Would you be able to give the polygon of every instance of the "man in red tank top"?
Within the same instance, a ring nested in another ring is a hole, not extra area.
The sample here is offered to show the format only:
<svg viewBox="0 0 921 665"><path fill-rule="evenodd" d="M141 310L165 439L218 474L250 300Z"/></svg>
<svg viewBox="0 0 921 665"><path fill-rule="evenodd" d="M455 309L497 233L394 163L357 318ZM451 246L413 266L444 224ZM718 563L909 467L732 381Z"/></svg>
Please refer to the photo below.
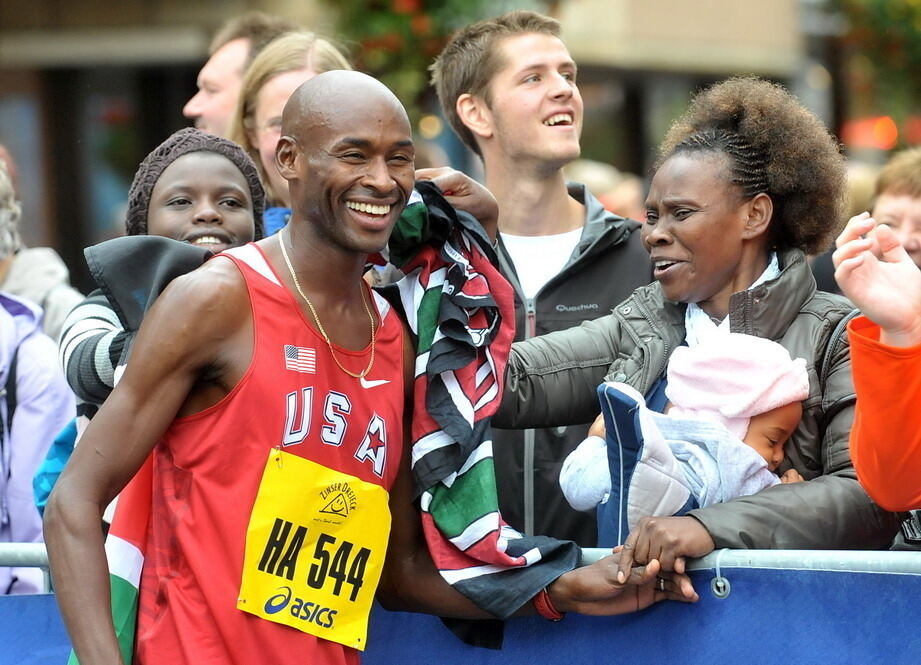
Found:
<svg viewBox="0 0 921 665"><path fill-rule="evenodd" d="M323 73L297 89L285 107L276 163L290 186L294 212L284 232L214 258L198 270L175 280L158 300L141 327L125 376L91 424L47 505L46 536L62 613L82 665L122 662L114 633L99 519L102 511L152 453L153 501L140 594L136 657L140 663L356 663L364 646L371 599L378 588L389 606L475 619L489 616L443 581L428 558L413 497L403 425L415 357L402 321L361 281L367 255L382 249L412 190L414 153L408 117L396 97L378 81L353 71ZM537 610L544 614L569 610L595 614L622 613L689 591L688 579L675 575L667 592L629 585L648 582L657 573L654 564L618 584L614 556L565 574L538 596ZM521 613L534 613L532 603L524 603Z"/></svg>

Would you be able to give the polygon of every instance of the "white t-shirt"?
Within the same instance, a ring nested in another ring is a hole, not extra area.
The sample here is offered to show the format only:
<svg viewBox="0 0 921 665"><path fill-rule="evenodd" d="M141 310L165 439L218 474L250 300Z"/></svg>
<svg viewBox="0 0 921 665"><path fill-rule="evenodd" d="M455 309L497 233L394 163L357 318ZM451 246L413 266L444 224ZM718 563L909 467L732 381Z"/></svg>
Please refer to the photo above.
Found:
<svg viewBox="0 0 921 665"><path fill-rule="evenodd" d="M533 236L523 236L500 233L503 243L511 258L525 297L529 299L533 298L548 281L563 269L580 239L583 231L582 227L560 234Z"/></svg>

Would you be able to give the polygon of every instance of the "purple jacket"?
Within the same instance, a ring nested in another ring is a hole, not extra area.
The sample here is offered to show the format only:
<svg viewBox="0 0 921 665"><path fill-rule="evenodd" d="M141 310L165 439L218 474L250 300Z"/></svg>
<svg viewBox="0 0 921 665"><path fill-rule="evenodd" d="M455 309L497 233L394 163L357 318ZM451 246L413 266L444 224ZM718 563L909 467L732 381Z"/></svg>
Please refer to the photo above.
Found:
<svg viewBox="0 0 921 665"><path fill-rule="evenodd" d="M42 312L38 307L0 291L0 387L5 387L13 353L18 349L16 376L16 405L11 426L7 432L7 400L5 396L0 397L0 426L3 436L2 453L0 457L0 542L42 542L42 523L33 498L32 479L55 436L75 416L74 399L57 362L56 344L41 331ZM42 575L38 568L0 568L0 593L29 593L41 591Z"/></svg>

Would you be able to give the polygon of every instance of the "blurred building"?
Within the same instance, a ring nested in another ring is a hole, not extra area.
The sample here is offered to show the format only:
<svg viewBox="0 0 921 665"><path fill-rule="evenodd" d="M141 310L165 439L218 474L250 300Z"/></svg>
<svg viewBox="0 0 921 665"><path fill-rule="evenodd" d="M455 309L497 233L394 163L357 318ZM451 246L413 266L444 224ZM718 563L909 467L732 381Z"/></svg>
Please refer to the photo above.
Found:
<svg viewBox="0 0 921 665"><path fill-rule="evenodd" d="M23 201L23 238L28 245L52 245L63 255L79 286L90 287L81 250L86 246L122 233L127 190L140 160L173 131L190 123L181 116L182 105L195 93L197 72L206 59L212 33L225 19L252 9L279 14L316 29L333 25L321 3L300 0L249 2L238 0L84 0L78 3L65 0L1 0L0 5L0 142L8 147L18 164L20 196Z"/></svg>
<svg viewBox="0 0 921 665"><path fill-rule="evenodd" d="M803 23L803 3L799 0L773 0L769 3L736 2L732 0L699 0L684 2L669 0L583 0L560 3L559 17L564 26L564 38L580 67L579 80L586 107L584 135L592 138L583 142L583 156L611 163L621 169L645 175L654 157L654 150L675 117L685 109L691 95L700 88L733 74L754 73L792 86L828 122L833 122L832 81L825 63L813 57Z"/></svg>
<svg viewBox="0 0 921 665"><path fill-rule="evenodd" d="M19 164L21 193L25 209L24 237L29 244L50 244L58 249L86 288L81 248L120 232L125 194L139 159L172 131L189 123L180 115L183 104L195 92L195 80L214 30L227 18L254 8L278 14L326 34L333 34L335 1L325 0L82 0L1 0L0 5L0 142L8 146ZM525 5L550 12L562 21L566 43L580 66L579 84L585 101L584 156L646 177L658 141L697 89L732 74L755 73L786 84L836 131L841 131L851 107L840 38L848 26L831 10L832 0L773 0L763 3L728 0L560 0L549 2L500 0L494 11ZM420 123L420 135L438 145L458 167L473 167L441 121L431 114ZM892 130L883 120L868 131ZM414 2L415 12L427 3Z"/></svg>

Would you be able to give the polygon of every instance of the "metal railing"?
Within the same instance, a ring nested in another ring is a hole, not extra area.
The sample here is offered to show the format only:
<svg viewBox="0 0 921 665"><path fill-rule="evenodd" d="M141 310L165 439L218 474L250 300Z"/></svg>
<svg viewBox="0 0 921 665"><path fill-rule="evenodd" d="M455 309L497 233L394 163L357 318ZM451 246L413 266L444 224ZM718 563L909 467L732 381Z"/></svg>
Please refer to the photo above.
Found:
<svg viewBox="0 0 921 665"><path fill-rule="evenodd" d="M849 551L827 550L732 550L724 549L692 561L687 565L690 571L715 569L718 578L722 568L737 568L818 570L842 572L878 572L921 575L921 552L872 551L860 550ZM44 589L47 593L52 589L46 548L43 543L0 543L0 566L38 567L44 570ZM598 548L583 548L583 564L588 565L609 554L611 550Z"/></svg>
<svg viewBox="0 0 921 665"><path fill-rule="evenodd" d="M43 572L43 589L46 593L51 591L51 581L47 553L44 543L0 543L0 566L31 567L41 568Z"/></svg>
<svg viewBox="0 0 921 665"><path fill-rule="evenodd" d="M921 574L921 552L913 551L845 550L737 550L723 549L690 561L687 566L690 571L729 568L776 569L872 573ZM611 553L609 549L583 548L583 563L588 565Z"/></svg>
<svg viewBox="0 0 921 665"><path fill-rule="evenodd" d="M615 653L619 662L679 662L694 665L711 665L715 662L746 662L776 665L795 663L829 662L844 665L914 665L921 660L921 634L917 630L921 616L921 552L859 551L722 550L688 563L701 600L693 606L682 603L661 603L641 614L602 618L574 615L551 627L539 617L524 617L507 623L502 651L476 650L475 661L484 665L533 665L536 659L544 663L610 663ZM374 611L364 662L368 665L439 662L448 665L470 665L472 653L434 617L414 613L388 612L377 606ZM71 647L52 596L0 596L0 665L29 663L54 665L65 661ZM34 566L48 570L44 545L1 543L0 565ZM764 617L781 617L802 615L803 619L785 623L784 648L754 649ZM610 553L608 549L586 549L583 561L589 563Z"/></svg>

